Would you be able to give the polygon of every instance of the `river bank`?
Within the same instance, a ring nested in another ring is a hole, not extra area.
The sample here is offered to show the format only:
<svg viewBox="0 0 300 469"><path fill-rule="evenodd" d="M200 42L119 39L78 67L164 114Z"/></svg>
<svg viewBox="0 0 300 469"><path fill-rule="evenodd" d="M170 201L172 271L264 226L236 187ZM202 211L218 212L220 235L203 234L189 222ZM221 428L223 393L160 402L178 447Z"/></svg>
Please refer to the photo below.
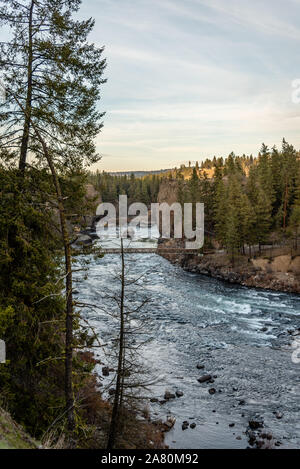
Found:
<svg viewBox="0 0 300 469"><path fill-rule="evenodd" d="M182 248L183 244L177 240L167 240L160 243L158 247L158 253L172 263L180 266L186 271L209 276L216 279L239 285L290 293L300 293L300 256L293 257L289 254L281 255L270 257L262 256L251 259L246 256L237 256L233 266L225 251L218 251L204 255L196 254L188 254L176 251L176 248Z"/></svg>

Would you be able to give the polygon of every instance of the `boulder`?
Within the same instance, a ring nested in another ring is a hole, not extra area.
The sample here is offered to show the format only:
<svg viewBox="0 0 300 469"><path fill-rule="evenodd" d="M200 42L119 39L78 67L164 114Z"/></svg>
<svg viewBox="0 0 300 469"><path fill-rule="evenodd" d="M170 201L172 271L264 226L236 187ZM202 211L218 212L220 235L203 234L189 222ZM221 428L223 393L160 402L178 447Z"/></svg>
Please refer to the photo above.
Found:
<svg viewBox="0 0 300 469"><path fill-rule="evenodd" d="M86 234L89 234L87 235L93 239L91 240L95 240L99 239L99 237L97 233L92 231L90 231Z"/></svg>
<svg viewBox="0 0 300 469"><path fill-rule="evenodd" d="M172 393L168 391L166 391L164 395L164 399L166 400L173 399L176 397L175 394Z"/></svg>
<svg viewBox="0 0 300 469"><path fill-rule="evenodd" d="M204 375L199 378L198 377L198 382L201 383L207 382L211 380L212 378L212 376L208 374L206 375Z"/></svg>
<svg viewBox="0 0 300 469"><path fill-rule="evenodd" d="M168 431L175 425L176 419L175 417L169 416L166 421L165 423L164 421L164 426L166 427L166 431Z"/></svg>
<svg viewBox="0 0 300 469"><path fill-rule="evenodd" d="M93 241L91 237L88 235L82 234L78 236L78 237L74 242L75 245L80 246L91 245Z"/></svg>
<svg viewBox="0 0 300 469"><path fill-rule="evenodd" d="M250 429L255 430L259 429L257 428L262 428L263 426L263 422L259 420L257 420L251 419L253 420L249 420L249 425Z"/></svg>
<svg viewBox="0 0 300 469"><path fill-rule="evenodd" d="M204 369L205 367L205 365L198 363L200 364L197 364L196 368L197 366L197 369Z"/></svg>
<svg viewBox="0 0 300 469"><path fill-rule="evenodd" d="M187 429L189 426L189 422L185 421L182 423L182 429L183 431Z"/></svg>
<svg viewBox="0 0 300 469"><path fill-rule="evenodd" d="M181 391L176 391L176 395L177 397L181 397L185 394Z"/></svg>

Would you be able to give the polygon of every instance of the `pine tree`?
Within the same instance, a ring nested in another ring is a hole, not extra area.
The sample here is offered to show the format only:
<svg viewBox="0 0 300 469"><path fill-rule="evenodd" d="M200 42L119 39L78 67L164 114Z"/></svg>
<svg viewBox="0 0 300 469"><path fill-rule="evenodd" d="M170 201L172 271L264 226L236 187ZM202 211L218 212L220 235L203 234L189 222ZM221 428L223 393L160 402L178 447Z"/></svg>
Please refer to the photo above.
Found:
<svg viewBox="0 0 300 469"><path fill-rule="evenodd" d="M242 193L240 201L240 233L243 251L244 254L244 244L248 244L249 248L250 256L251 254L251 247L255 241L256 219L255 212L246 193Z"/></svg>
<svg viewBox="0 0 300 469"><path fill-rule="evenodd" d="M273 181L273 177L271 164L270 153L268 147L263 143L259 154L257 166L256 170L258 178L258 182L265 192L271 204L274 200Z"/></svg>
<svg viewBox="0 0 300 469"><path fill-rule="evenodd" d="M94 20L79 21L71 18L79 10L80 0L28 0L22 4L15 0L1 0L2 5L0 19L1 23L9 26L12 34L11 40L0 44L0 67L4 84L7 89L7 99L0 107L2 127L1 141L3 148L11 149L18 158L20 171L24 173L29 149L37 158L43 159L41 144L32 130L31 119L35 121L42 136L56 154L56 161L60 160L62 165L73 165L77 167L85 163L96 162L99 158L95 151L94 139L102 127L101 119L103 115L95 107L100 95L100 86L104 81L102 77L106 62L102 58L103 49L88 43L87 38L94 26ZM13 97L17 96L25 111L21 113Z"/></svg>
<svg viewBox="0 0 300 469"><path fill-rule="evenodd" d="M184 181L180 178L178 181L177 186L177 199L178 201L181 205L183 208L184 203L187 202L187 198L186 189Z"/></svg>
<svg viewBox="0 0 300 469"><path fill-rule="evenodd" d="M256 168L252 166L249 171L249 173L246 184L246 192L250 202L253 206L255 206L257 202L257 172Z"/></svg>
<svg viewBox="0 0 300 469"><path fill-rule="evenodd" d="M64 195L61 190L60 178L67 173L80 172L84 165L98 160L93 140L102 126L100 120L102 116L96 109L105 62L100 60L102 51L87 43L87 36L92 29L94 24L91 19L83 22L72 20L72 14L78 10L81 1L73 0L66 1L32 0L22 4L13 0L9 0L1 11L1 21L12 28L12 40L1 44L0 57L0 65L3 70L9 63L11 67L4 71L4 81L7 88L7 100L2 106L1 119L3 123L1 139L2 147L6 152L6 161L13 163L19 158L19 170L14 199L20 190L24 197L28 191L27 176L25 172L28 151L33 157L32 164L33 170L39 173L44 167L46 175L50 170L53 185L51 190L47 191L49 205L57 203L60 220L59 230L65 254L65 286L66 290L65 309L65 379L66 412L70 431L75 426L73 383L74 376L73 357L73 348L77 344L74 336L75 318L72 297L72 262L70 250L70 240L64 204ZM7 235L8 249L14 251L19 241L19 235L14 226L10 226ZM43 233L37 223L31 223L30 216L24 223L32 239L38 238ZM24 260L21 256L16 259L22 267ZM19 72L26 69L26 73ZM33 195L33 204L36 199Z"/></svg>
<svg viewBox="0 0 300 469"><path fill-rule="evenodd" d="M235 254L238 248L240 243L239 224L238 214L236 208L234 204L229 204L227 207L226 223L224 241L225 241L225 245L227 249L230 254L232 264L234 265L235 258Z"/></svg>
<svg viewBox="0 0 300 469"><path fill-rule="evenodd" d="M292 229L294 233L295 239L295 248L297 251L298 247L298 238L300 227L300 166L297 173L295 197L294 205L293 203L290 219L290 226Z"/></svg>
<svg viewBox="0 0 300 469"><path fill-rule="evenodd" d="M225 243L226 229L227 205L227 193L224 182L221 178L220 180L216 182L214 201L214 211L215 225L216 237L219 242Z"/></svg>
<svg viewBox="0 0 300 469"><path fill-rule="evenodd" d="M52 186L47 172L29 171L23 185L23 193L17 192L19 181L17 171L5 169L0 165L1 202L0 212L0 337L5 339L9 361L5 366L0 368L0 391L6 395L6 404L14 416L25 425L28 430L38 436L58 417L64 405L64 361L64 344L62 339L64 326L64 302L61 292L63 288L63 276L61 266L57 260L61 253L61 241L53 227L53 215L48 195L52 193Z"/></svg>
<svg viewBox="0 0 300 469"><path fill-rule="evenodd" d="M256 217L256 222L255 235L256 241L259 245L259 250L262 244L266 242L270 229L271 223L271 219L272 207L270 201L267 196L263 189L260 187L258 187L257 202L255 207Z"/></svg>
<svg viewBox="0 0 300 469"><path fill-rule="evenodd" d="M274 201L273 204L273 217L275 217L278 211L282 204L283 187L282 174L282 156L275 146L272 148L271 161L271 168L273 184Z"/></svg>
<svg viewBox="0 0 300 469"><path fill-rule="evenodd" d="M199 180L199 179L196 168L194 167L192 171L192 175L188 183L189 193L190 202L194 203L199 202L200 191Z"/></svg>
<svg viewBox="0 0 300 469"><path fill-rule="evenodd" d="M282 218L282 227L284 231L287 226L291 205L295 196L295 191L297 170L298 166L297 159L297 155L295 150L293 146L288 144L283 138L282 149L282 173L283 189L282 204L280 208L280 214Z"/></svg>

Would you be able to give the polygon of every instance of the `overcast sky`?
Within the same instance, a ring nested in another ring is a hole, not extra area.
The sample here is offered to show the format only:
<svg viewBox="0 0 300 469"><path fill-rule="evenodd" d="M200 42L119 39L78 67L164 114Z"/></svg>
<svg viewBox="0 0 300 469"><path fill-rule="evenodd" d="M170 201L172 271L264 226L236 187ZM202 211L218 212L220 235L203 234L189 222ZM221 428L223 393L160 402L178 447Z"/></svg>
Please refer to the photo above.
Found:
<svg viewBox="0 0 300 469"><path fill-rule="evenodd" d="M169 168L184 162L199 160L216 155L225 157L232 151L238 154L257 154L262 142L279 145L283 136L298 148L300 147L300 105L292 102L292 81L300 77L300 0L82 0L81 17L92 16L96 19L95 30L91 39L99 45L104 45L108 64L106 71L107 84L103 86L101 108L107 112L104 121L105 126L98 140L98 148L103 157L98 167L107 170L132 170Z"/></svg>

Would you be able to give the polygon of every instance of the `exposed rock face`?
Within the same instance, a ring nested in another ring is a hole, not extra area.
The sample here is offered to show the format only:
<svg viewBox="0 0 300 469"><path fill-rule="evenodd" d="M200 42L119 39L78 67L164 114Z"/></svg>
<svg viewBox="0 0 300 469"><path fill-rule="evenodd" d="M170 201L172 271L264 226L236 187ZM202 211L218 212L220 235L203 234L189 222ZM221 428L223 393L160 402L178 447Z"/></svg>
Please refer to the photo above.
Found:
<svg viewBox="0 0 300 469"><path fill-rule="evenodd" d="M180 240L168 240L159 244L158 252L172 263L179 264L184 270L209 276L232 283L240 284L248 287L252 287L268 289L285 292L300 293L300 256L279 256L275 257L270 261L264 258L248 259L246 256L236 262L236 265L232 266L226 254L220 250L212 254L206 254L203 256L195 254L175 253L171 251L166 251L165 248L172 247L183 247L183 242Z"/></svg>
<svg viewBox="0 0 300 469"><path fill-rule="evenodd" d="M175 202L177 202L177 190L178 184L176 180L164 179L163 179L160 185L157 201L161 203L165 202L171 205Z"/></svg>
<svg viewBox="0 0 300 469"><path fill-rule="evenodd" d="M74 244L78 246L91 245L93 241L91 237L88 235L86 235L82 234L81 236L80 234L74 243Z"/></svg>
<svg viewBox="0 0 300 469"><path fill-rule="evenodd" d="M101 196L100 194L95 188L92 184L88 183L87 185L86 183L86 191L85 198L90 201L92 200L95 204L96 206L102 202Z"/></svg>

